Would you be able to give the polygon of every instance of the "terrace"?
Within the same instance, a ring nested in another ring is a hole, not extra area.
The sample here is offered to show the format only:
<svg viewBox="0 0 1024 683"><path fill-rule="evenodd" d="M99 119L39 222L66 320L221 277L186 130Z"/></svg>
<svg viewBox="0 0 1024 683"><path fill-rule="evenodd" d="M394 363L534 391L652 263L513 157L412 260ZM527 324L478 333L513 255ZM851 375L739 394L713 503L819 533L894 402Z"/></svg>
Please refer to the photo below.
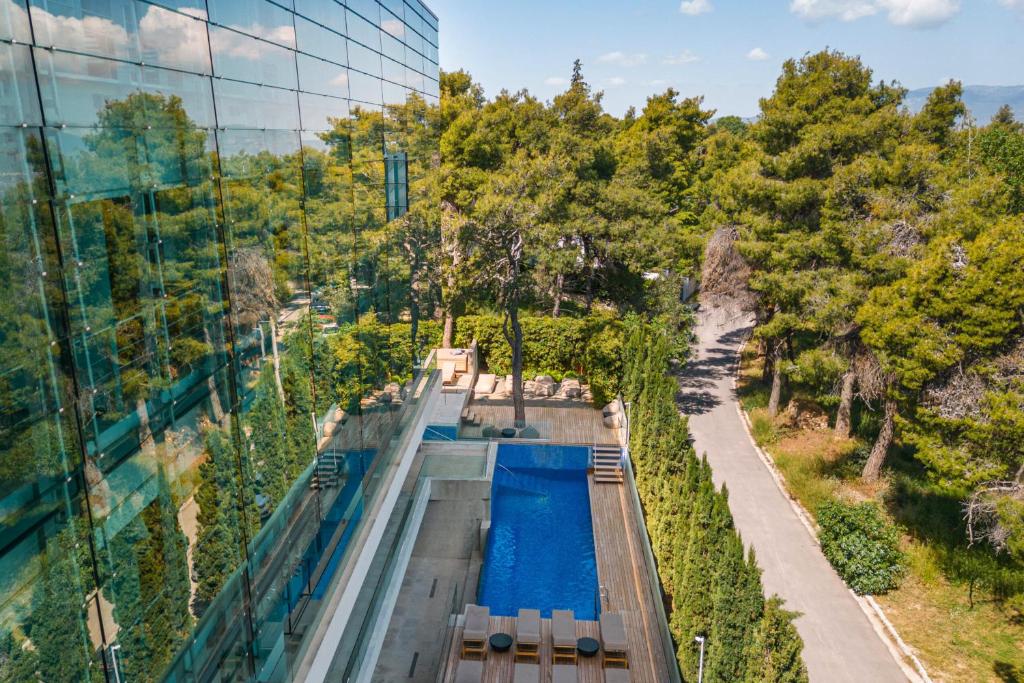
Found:
<svg viewBox="0 0 1024 683"><path fill-rule="evenodd" d="M596 613L617 612L623 616L629 648L631 680L654 683L679 680L658 583L628 459L613 483L597 483L591 453L599 445L617 454L626 434L591 404L585 388L569 394L542 388L527 400L528 431L518 431L515 438L499 438L500 430L513 424L512 405L505 380L496 380L488 392L474 391L479 378L474 349L467 349L456 373L442 371L438 355L430 360L438 382L424 404L424 439L412 456L405 480L393 482L398 496L365 580L350 592L361 618L351 621L333 642L327 632L319 649L335 648L328 664L312 665L309 680L421 681L427 683L454 681L460 655L465 605L481 603L488 570L496 560L488 541L493 525L499 525L496 478L513 476L508 453L517 450L540 453L532 467L558 460L560 444L584 458L577 474L586 527L579 527L592 545L589 561L595 576L589 589L576 590L590 608L577 610L577 637L599 637ZM512 681L513 664L511 653L488 653L483 681ZM539 680L551 681L550 619L543 619ZM500 558L517 576L550 548L536 547L534 553ZM579 681L604 681L600 657L579 660ZM493 609L489 632L515 633L515 618ZM519 605L541 609L545 617L561 605L557 573L554 594L545 593L554 604ZM544 545L557 536L534 528ZM345 597L337 597L332 607L350 603Z"/></svg>

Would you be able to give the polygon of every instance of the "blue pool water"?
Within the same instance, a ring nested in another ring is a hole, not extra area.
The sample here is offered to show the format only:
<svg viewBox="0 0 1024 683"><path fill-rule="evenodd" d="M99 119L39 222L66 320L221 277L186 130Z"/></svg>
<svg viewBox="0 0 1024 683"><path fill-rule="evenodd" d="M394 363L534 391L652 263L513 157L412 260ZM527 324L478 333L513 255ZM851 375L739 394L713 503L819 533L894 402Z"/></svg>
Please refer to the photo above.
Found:
<svg viewBox="0 0 1024 683"><path fill-rule="evenodd" d="M498 449L492 489L491 529L488 538L478 598L479 603L489 607L493 616L515 616L520 608L539 608L544 618L550 618L552 609L572 609L577 619L596 620L598 615L598 583L587 476L590 453L588 447L522 444L501 444Z"/></svg>

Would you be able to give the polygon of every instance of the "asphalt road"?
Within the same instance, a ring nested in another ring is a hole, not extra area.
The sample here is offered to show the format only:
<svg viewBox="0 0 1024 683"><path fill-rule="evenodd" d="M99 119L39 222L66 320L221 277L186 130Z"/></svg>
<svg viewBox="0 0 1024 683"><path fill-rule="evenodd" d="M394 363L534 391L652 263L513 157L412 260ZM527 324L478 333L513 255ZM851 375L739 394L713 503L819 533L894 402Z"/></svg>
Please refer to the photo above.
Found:
<svg viewBox="0 0 1024 683"><path fill-rule="evenodd" d="M738 412L733 380L737 350L750 331L750 320L716 311L700 313L698 322L699 352L680 376L682 411L688 415L698 454L707 453L717 485L728 484L730 508L744 542L754 546L767 595L775 593L785 599L787 608L802 614L795 623L805 643L804 656L812 682L884 683L908 680L850 592L825 559L751 443Z"/></svg>

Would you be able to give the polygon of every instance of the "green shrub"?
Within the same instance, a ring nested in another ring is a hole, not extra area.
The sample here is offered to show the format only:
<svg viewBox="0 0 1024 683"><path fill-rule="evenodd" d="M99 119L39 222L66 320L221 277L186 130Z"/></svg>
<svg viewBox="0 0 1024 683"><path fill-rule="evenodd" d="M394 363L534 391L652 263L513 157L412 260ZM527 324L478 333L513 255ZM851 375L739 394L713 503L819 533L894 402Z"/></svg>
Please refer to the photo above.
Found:
<svg viewBox="0 0 1024 683"><path fill-rule="evenodd" d="M885 520L879 508L872 503L848 504L837 501L829 501L818 507L819 539L825 556L851 589L858 594L883 594L897 587L905 569L906 558L899 548L899 539L897 529Z"/></svg>

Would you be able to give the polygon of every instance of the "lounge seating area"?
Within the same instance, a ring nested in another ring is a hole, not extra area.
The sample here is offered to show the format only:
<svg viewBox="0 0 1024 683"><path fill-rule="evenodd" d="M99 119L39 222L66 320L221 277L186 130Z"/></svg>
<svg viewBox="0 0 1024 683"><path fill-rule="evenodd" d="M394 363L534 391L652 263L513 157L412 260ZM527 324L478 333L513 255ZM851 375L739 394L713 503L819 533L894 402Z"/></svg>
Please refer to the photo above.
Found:
<svg viewBox="0 0 1024 683"><path fill-rule="evenodd" d="M538 683L549 680L553 683L631 683L625 623L621 614L610 612L603 614L600 621L577 621L572 611L554 609L551 619L542 619L539 610L520 609L517 617L491 617L487 607L467 605L461 619L461 628L456 628L457 646L452 648L452 654L458 653L457 659L449 659L446 683Z"/></svg>

